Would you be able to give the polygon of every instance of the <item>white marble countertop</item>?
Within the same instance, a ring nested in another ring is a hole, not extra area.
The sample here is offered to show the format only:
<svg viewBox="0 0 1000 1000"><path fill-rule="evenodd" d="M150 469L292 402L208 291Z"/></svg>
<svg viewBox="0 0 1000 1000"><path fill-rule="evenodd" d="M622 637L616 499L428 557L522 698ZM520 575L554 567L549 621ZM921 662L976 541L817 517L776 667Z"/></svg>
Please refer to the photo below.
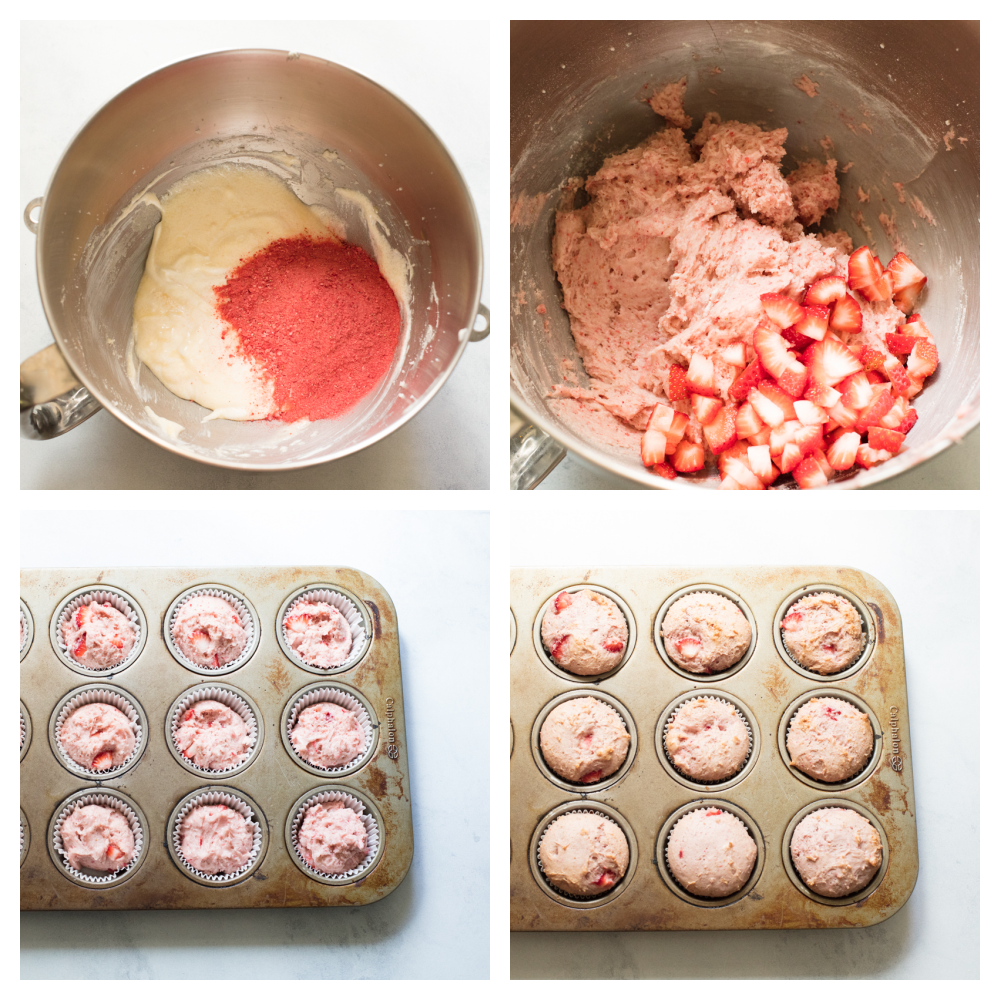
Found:
<svg viewBox="0 0 1000 1000"><path fill-rule="evenodd" d="M414 858L409 872L395 892L375 903L358 907L205 911L35 912L21 914L21 977L25 979L481 979L489 977L488 869L489 808L487 740L461 739L442 722L468 718L471 707L488 704L489 515L484 512L379 512L377 530L289 532L276 516L237 512L94 512L78 515L26 512L22 517L21 560L25 567L144 565L348 565L364 569L386 588L398 613L414 836ZM78 531L81 515L90 523L115 523L114 531ZM337 516L363 521L370 515L346 512Z"/></svg>
<svg viewBox="0 0 1000 1000"><path fill-rule="evenodd" d="M211 22L38 21L21 23L21 205L42 194L66 146L90 116L125 87L158 68L197 54L229 48L273 48L304 52L346 65L383 85L409 104L435 130L458 164L476 204L484 246L484 284L481 301L489 305L489 22L483 21L280 22L252 21ZM21 489L488 489L488 394L490 341L469 344L452 375L433 400L404 427L364 451L332 463L285 473L250 473L209 467L160 449L103 411L61 438L50 441L21 440ZM20 226L21 361L53 340L41 306L35 274L35 236Z"/></svg>
<svg viewBox="0 0 1000 1000"><path fill-rule="evenodd" d="M902 614L920 871L913 894L900 911L881 924L866 928L818 930L712 931L617 933L511 933L511 978L632 979L977 979L980 974L980 804L979 511L789 511L740 514L738 531L724 509L668 514L629 502L612 514L601 510L517 513L512 515L511 565L847 565L862 569L880 580L894 596ZM567 539L585 540L584 557L567 555Z"/></svg>

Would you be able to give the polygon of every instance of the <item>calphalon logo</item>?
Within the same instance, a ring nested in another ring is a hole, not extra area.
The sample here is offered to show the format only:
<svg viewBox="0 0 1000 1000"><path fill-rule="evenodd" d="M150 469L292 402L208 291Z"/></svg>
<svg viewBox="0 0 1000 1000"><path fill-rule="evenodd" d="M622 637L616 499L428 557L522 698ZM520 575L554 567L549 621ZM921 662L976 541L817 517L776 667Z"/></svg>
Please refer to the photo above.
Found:
<svg viewBox="0 0 1000 1000"><path fill-rule="evenodd" d="M889 763L893 770L901 773L903 766L902 758L900 754L900 738L899 733L898 710L897 706L890 706L890 730L891 730Z"/></svg>
<svg viewBox="0 0 1000 1000"><path fill-rule="evenodd" d="M398 758L398 747L395 742L396 736L396 732L394 722L394 699L386 697L387 742L387 755L394 760Z"/></svg>

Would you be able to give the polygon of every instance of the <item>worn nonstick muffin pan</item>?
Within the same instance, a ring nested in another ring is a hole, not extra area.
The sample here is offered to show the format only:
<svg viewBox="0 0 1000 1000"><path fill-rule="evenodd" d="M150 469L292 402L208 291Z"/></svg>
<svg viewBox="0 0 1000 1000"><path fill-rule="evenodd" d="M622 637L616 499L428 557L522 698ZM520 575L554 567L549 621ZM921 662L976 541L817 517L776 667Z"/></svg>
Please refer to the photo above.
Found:
<svg viewBox="0 0 1000 1000"><path fill-rule="evenodd" d="M380 899L398 887L411 864L413 844L398 632L395 610L387 593L371 576L352 568L326 567L205 569L121 568L23 570L20 594L34 628L21 659L21 700L29 735L21 761L22 856L21 861L21 909L26 910L277 907L360 905ZM251 869L234 879L215 883L186 869L172 849L171 819L189 797L207 791L247 802L260 829L260 851ZM143 844L139 860L109 882L82 881L67 872L53 843L55 822L68 799L95 794L115 796L133 810L140 822ZM69 764L57 751L55 719L69 692L96 685L110 688L140 709L143 749L133 759L100 780ZM173 601L189 589L214 586L235 592L253 614L255 651L232 670L196 670L182 664L167 646L165 631ZM251 759L231 772L205 773L187 765L170 740L170 717L185 693L195 688L214 687L234 692L253 708L258 737ZM292 847L294 819L305 799L324 791L344 793L361 802L377 828L377 845L364 871L336 882L311 874ZM145 623L137 647L121 668L98 672L70 668L59 648L52 623L67 599L84 587L124 593ZM339 773L315 769L293 753L285 729L286 711L307 690L327 685L353 697L371 717L372 739L364 757ZM289 599L314 586L341 592L361 613L354 653L344 666L325 671L303 665L285 648L281 634L282 611Z"/></svg>
<svg viewBox="0 0 1000 1000"><path fill-rule="evenodd" d="M866 926L884 921L904 904L915 884L918 866L901 617L894 600L881 583L862 571L842 567L513 569L511 579L511 930L654 930ZM826 899L812 892L798 877L788 851L792 831L804 814L826 805L853 808L870 820L882 839L883 865L866 888L842 899ZM664 858L668 829L685 812L705 806L722 808L738 816L757 845L757 862L745 887L730 897L711 899L692 896L674 881ZM570 692L606 699L622 715L632 739L628 758L616 774L589 786L564 782L548 770L538 747L538 732L545 713ZM567 896L548 883L537 861L537 841L556 815L574 809L602 811L621 826L629 844L630 862L626 873L609 892L585 899ZM541 616L556 593L583 587L602 590L622 607L630 632L622 662L613 672L598 678L577 677L562 670L547 656L539 634ZM671 664L657 636L665 605L686 589L714 591L738 600L752 627L751 648L738 665L719 674L696 676ZM663 747L663 729L675 702L703 693L731 700L749 722L753 740L747 761L734 778L702 786L675 771ZM838 785L813 781L790 767L783 739L789 720L801 703L826 694L852 702L869 714L875 738L872 758L859 774ZM789 605L807 592L829 590L852 600L861 615L868 643L857 661L839 674L822 676L800 668L784 649L778 625Z"/></svg>

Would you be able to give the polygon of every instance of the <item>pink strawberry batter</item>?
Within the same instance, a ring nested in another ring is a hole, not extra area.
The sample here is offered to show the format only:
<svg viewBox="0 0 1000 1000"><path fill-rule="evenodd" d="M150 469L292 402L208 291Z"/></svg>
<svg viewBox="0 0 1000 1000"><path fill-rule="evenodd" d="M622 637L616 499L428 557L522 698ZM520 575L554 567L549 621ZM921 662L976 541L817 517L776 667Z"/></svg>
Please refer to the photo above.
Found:
<svg viewBox="0 0 1000 1000"><path fill-rule="evenodd" d="M333 703L322 702L308 706L300 712L290 735L293 746L300 755L315 766L328 768L344 766L356 758L364 748L365 737L355 714Z"/></svg>
<svg viewBox="0 0 1000 1000"><path fill-rule="evenodd" d="M353 638L350 625L338 609L327 603L300 602L288 610L283 623L289 647L305 662L318 667L332 667L344 662L350 654L353 643Z"/></svg>
<svg viewBox="0 0 1000 1000"><path fill-rule="evenodd" d="M180 853L193 868L205 874L234 873L246 865L250 859L253 845L253 826L242 815L226 805L217 804L197 807L191 810L180 823Z"/></svg>
<svg viewBox="0 0 1000 1000"><path fill-rule="evenodd" d="M100 604L93 602L79 606L61 625L62 637L70 656L87 669L98 670L106 669L122 661L130 654L136 639L136 633L128 618L109 603Z"/></svg>
<svg viewBox="0 0 1000 1000"><path fill-rule="evenodd" d="M243 758L251 743L246 723L238 713L218 701L206 700L195 703L185 712L174 734L174 739L184 756L190 759L198 767L215 770L222 770L237 765Z"/></svg>
<svg viewBox="0 0 1000 1000"><path fill-rule="evenodd" d="M76 870L87 869L104 872L112 872L126 867L131 860L135 849L134 837L126 817L118 810L95 804L76 807L61 824L60 834L63 848L66 852L69 865Z"/></svg>
<svg viewBox="0 0 1000 1000"><path fill-rule="evenodd" d="M306 863L319 871L329 874L344 874L358 867L368 855L368 836L363 822L357 813L338 800L325 803L317 803L306 810L298 835L298 849Z"/></svg>
<svg viewBox="0 0 1000 1000"><path fill-rule="evenodd" d="M834 160L807 161L785 178L780 170L788 130L764 131L754 125L723 121L710 113L689 143L680 127L666 127L633 149L608 158L593 177L568 181L568 200L583 186L590 199L583 207L557 212L552 262L560 283L576 346L590 379L589 388L567 385L554 387L558 410L584 434L609 444L637 446L654 404L666 400L670 365L687 366L695 352L710 359L723 400L741 368L721 358L723 348L741 342L752 345L752 333L761 318L761 293L780 293L798 298L820 275L846 275L851 239L846 233L805 233L840 201ZM891 302L861 302L863 332L850 336L889 356L884 335L895 332L905 315ZM683 80L654 94L650 106L677 126L683 124ZM693 416L686 436L701 443L701 428ZM670 402L673 409L690 414L689 402Z"/></svg>
<svg viewBox="0 0 1000 1000"><path fill-rule="evenodd" d="M245 648L248 638L247 633L232 605L220 598L200 593L186 601L178 610L174 618L171 634L182 654L193 663L201 666L220 667L238 658Z"/></svg>
<svg viewBox="0 0 1000 1000"><path fill-rule="evenodd" d="M579 675L594 675L604 673L616 667L621 660L628 641L627 627L623 614L615 602L595 591L581 590L570 593L564 590L553 599L543 617L541 628L542 642L556 664L566 670Z"/></svg>
<svg viewBox="0 0 1000 1000"><path fill-rule="evenodd" d="M79 707L65 719L58 731L59 743L70 758L83 767L101 771L121 766L132 754L136 743L135 733L128 718L119 709L104 703L93 703Z"/></svg>

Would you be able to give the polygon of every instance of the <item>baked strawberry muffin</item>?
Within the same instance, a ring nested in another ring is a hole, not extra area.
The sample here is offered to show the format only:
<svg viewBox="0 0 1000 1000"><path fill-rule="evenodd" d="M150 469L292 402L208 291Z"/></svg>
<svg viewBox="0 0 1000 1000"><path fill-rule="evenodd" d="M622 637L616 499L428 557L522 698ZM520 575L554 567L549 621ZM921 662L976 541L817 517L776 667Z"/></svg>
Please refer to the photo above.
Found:
<svg viewBox="0 0 1000 1000"><path fill-rule="evenodd" d="M670 761L683 774L697 781L722 781L736 774L744 764L750 745L750 737L746 724L732 704L715 697L698 697L683 703L673 714L667 723L665 745Z"/></svg>
<svg viewBox="0 0 1000 1000"><path fill-rule="evenodd" d="M873 750L873 733L868 715L846 701L830 697L812 698L795 713L788 728L786 743L792 766L815 780L827 782L842 782L857 774L867 763Z"/></svg>
<svg viewBox="0 0 1000 1000"><path fill-rule="evenodd" d="M750 625L740 608L731 600L713 592L696 592L684 595L671 604L662 622L661 633L667 654L674 663L683 670L698 674L716 673L728 669L743 657L750 645L752 634Z"/></svg>
<svg viewBox="0 0 1000 1000"><path fill-rule="evenodd" d="M97 771L103 771L118 767L131 757L136 745L136 737L132 724L122 711L108 704L97 702L80 706L63 721L58 730L58 740L65 753L80 766Z"/></svg>
<svg viewBox="0 0 1000 1000"><path fill-rule="evenodd" d="M242 653L249 638L234 607L224 599L206 594L196 594L183 603L175 613L171 629L171 635L180 652L191 662L202 667L220 668L237 659Z"/></svg>
<svg viewBox="0 0 1000 1000"><path fill-rule="evenodd" d="M621 828L610 818L600 813L579 810L565 813L556 818L544 832L539 845L539 858L544 875L553 886L571 895L580 896L594 896L611 890L626 873L629 862L629 850L627 840Z"/></svg>
<svg viewBox="0 0 1000 1000"><path fill-rule="evenodd" d="M856 661L864 650L866 642L861 616L851 602L829 591L808 594L790 607L781 622L782 638L789 655L801 666L816 673L827 675L842 671Z"/></svg>
<svg viewBox="0 0 1000 1000"><path fill-rule="evenodd" d="M542 643L554 662L563 669L581 676L599 675L614 669L621 661L628 642L627 624L621 610L615 602L602 594L588 589L572 592L562 591L553 598L542 619L541 630Z"/></svg>
<svg viewBox="0 0 1000 1000"><path fill-rule="evenodd" d="M82 604L62 622L61 635L69 656L85 668L93 670L104 670L116 665L128 657L136 641L136 632L128 618L109 603L95 603Z"/></svg>
<svg viewBox="0 0 1000 1000"><path fill-rule="evenodd" d="M549 712L540 729L540 747L542 755L549 767L557 774L568 781L587 784L599 781L617 771L623 764L628 752L630 737L619 715L605 702L591 696L564 701Z"/></svg>
<svg viewBox="0 0 1000 1000"><path fill-rule="evenodd" d="M681 887L694 895L715 898L725 897L739 891L746 883L752 873L757 858L757 846L741 821L731 813L718 809L699 809L685 814L672 827L668 838L667 858L670 871Z"/></svg>
<svg viewBox="0 0 1000 1000"><path fill-rule="evenodd" d="M881 838L870 822L855 810L847 808L826 808L810 813L795 827L790 846L792 861L804 883L817 894L833 898L850 895L865 888L878 872L882 862Z"/></svg>

